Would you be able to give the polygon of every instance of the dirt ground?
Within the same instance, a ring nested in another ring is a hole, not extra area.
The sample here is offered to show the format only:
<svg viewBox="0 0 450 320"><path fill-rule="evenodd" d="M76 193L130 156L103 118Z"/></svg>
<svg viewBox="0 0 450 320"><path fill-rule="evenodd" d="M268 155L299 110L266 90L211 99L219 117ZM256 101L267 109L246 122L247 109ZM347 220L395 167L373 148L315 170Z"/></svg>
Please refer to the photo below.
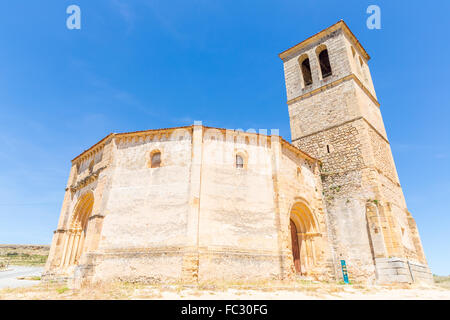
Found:
<svg viewBox="0 0 450 320"><path fill-rule="evenodd" d="M450 289L436 285L431 286L407 285L378 286L342 285L327 283L302 283L287 287L283 287L275 285L257 288L248 286L216 287L200 286L189 288L177 285L155 286L122 283L104 284L78 289L70 289L65 285L53 283L40 283L32 287L7 289L0 290L0 299L6 300L15 299L54 299L58 300L99 299L178 299L191 299L220 300L224 299L237 300L247 299L251 300L266 299L306 300L329 299L337 300L356 299L370 300L385 299L392 300L417 299L450 300Z"/></svg>
<svg viewBox="0 0 450 320"><path fill-rule="evenodd" d="M165 285L150 285L126 283L119 283L99 284L78 289L69 288L67 284L42 282L38 273L30 273L32 268L41 268L45 262L48 254L49 246L5 245L0 245L0 262L7 261L8 267L0 269L0 300L22 299L55 300L89 299L199 299L228 300L261 299L306 300L329 299L412 299L450 300L450 276L435 276L435 285L406 285L372 286L357 284L346 285L342 284L297 280L289 283L271 282L249 284L227 283L201 284L196 286L188 287L179 284Z"/></svg>
<svg viewBox="0 0 450 320"><path fill-rule="evenodd" d="M43 271L43 267L37 266L9 266L7 269L0 271L0 289L7 288L25 287L30 286L36 285L36 280L41 280L41 275Z"/></svg>

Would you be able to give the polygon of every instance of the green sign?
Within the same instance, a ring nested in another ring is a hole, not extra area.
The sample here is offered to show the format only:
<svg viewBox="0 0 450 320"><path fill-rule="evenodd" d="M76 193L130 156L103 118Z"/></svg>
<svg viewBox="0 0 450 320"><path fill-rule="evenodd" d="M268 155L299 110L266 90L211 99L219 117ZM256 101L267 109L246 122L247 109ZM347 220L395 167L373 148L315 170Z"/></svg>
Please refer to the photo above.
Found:
<svg viewBox="0 0 450 320"><path fill-rule="evenodd" d="M347 268L345 260L341 260L341 265L343 276L344 283L349 284Z"/></svg>

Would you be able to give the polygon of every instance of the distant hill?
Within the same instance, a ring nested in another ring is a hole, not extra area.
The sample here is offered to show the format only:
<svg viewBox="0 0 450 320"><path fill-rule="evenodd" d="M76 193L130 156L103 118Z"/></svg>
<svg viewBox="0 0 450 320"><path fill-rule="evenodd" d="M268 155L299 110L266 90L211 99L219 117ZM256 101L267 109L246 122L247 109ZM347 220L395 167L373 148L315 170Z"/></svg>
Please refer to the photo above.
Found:
<svg viewBox="0 0 450 320"><path fill-rule="evenodd" d="M445 288L450 289L450 275L448 276L443 276L433 275L434 280L435 284L441 287Z"/></svg>
<svg viewBox="0 0 450 320"><path fill-rule="evenodd" d="M50 245L38 245L16 244L0 244L0 269L5 267L8 265L31 265L36 266L41 265L45 265L50 249Z"/></svg>

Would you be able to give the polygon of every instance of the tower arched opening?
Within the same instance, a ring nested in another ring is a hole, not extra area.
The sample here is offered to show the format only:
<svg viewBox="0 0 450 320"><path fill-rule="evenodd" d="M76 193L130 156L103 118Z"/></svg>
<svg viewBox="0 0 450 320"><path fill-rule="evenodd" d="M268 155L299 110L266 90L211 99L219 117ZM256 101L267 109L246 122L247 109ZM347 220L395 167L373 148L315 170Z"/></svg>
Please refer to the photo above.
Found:
<svg viewBox="0 0 450 320"><path fill-rule="evenodd" d="M332 71L330 62L329 58L328 49L323 45L322 45L318 47L316 51L317 53L320 67L322 76L322 80L332 75Z"/></svg>
<svg viewBox="0 0 450 320"><path fill-rule="evenodd" d="M302 55L299 59L299 62L303 78L304 84L305 87L310 85L313 83L311 70L310 63L308 56L305 54L306 55Z"/></svg>

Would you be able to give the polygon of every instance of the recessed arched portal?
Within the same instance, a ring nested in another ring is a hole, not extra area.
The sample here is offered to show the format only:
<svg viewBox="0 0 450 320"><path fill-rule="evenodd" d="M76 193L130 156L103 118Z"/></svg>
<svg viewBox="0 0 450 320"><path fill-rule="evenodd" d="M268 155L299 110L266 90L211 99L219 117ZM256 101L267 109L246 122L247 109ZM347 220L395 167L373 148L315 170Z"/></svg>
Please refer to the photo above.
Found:
<svg viewBox="0 0 450 320"><path fill-rule="evenodd" d="M290 216L291 250L292 248L293 261L296 273L303 275L307 275L314 266L316 262L315 241L320 234L318 230L317 223L311 211L305 202L299 201L294 204L291 209Z"/></svg>
<svg viewBox="0 0 450 320"><path fill-rule="evenodd" d="M63 256L61 262L61 266L69 266L78 264L81 256L84 251L88 224L88 220L92 212L94 201L94 197L91 191L81 196L76 205L74 210L65 241Z"/></svg>

